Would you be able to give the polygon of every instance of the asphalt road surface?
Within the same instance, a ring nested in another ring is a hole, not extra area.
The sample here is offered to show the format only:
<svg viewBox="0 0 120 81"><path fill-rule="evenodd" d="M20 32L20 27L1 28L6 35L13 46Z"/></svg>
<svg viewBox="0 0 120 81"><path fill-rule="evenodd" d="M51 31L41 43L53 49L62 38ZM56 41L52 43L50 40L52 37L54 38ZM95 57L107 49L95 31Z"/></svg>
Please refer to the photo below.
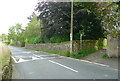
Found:
<svg viewBox="0 0 120 81"><path fill-rule="evenodd" d="M46 53L42 52L35 51L22 48L16 47L9 47L11 50L12 54L12 58L13 58L15 62L13 70L13 79L118 79L118 70L110 67L106 65L96 63L88 62L90 61L81 60L77 60L70 58L53 54Z"/></svg>

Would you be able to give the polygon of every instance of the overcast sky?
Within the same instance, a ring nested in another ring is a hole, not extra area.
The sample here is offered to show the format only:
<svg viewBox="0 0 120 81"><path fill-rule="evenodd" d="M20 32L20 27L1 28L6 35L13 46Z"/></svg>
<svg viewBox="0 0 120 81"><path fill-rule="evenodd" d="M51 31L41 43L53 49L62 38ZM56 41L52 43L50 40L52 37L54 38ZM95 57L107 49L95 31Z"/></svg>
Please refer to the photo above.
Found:
<svg viewBox="0 0 120 81"><path fill-rule="evenodd" d="M38 0L0 0L0 34L4 33L7 34L8 32L9 26L16 25L14 24L19 23L23 24L23 26L26 26L27 22L28 22L27 17L29 17L32 13L34 11L35 5L36 5Z"/></svg>

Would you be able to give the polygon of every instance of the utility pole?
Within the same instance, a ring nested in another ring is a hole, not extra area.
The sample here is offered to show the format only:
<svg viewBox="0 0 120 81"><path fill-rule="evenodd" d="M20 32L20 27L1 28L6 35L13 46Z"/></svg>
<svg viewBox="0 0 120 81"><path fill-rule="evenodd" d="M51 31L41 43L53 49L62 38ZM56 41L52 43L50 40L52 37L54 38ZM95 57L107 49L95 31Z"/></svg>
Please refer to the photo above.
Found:
<svg viewBox="0 0 120 81"><path fill-rule="evenodd" d="M70 54L74 53L73 52L73 0L71 2L71 19L70 32Z"/></svg>

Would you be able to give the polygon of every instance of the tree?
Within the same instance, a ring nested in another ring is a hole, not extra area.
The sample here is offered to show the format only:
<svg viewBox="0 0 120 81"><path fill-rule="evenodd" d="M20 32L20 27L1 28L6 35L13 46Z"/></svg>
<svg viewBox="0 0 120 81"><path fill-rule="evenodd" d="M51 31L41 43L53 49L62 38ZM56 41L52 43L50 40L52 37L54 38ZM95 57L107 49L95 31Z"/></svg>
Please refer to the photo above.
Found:
<svg viewBox="0 0 120 81"><path fill-rule="evenodd" d="M41 32L42 32L40 29L42 25L41 24L43 23L39 20L38 20L37 16L32 16L34 17L30 19L32 20L28 23L28 25L25 30L24 35L24 36L26 40L26 42L33 43L40 43Z"/></svg>
<svg viewBox="0 0 120 81"><path fill-rule="evenodd" d="M20 42L24 42L24 38L23 35L24 29L22 28L22 24L18 24L20 23L16 24L15 26L11 26L9 29L8 37L10 41L11 40L16 43L19 41Z"/></svg>
<svg viewBox="0 0 120 81"><path fill-rule="evenodd" d="M63 37L67 35L69 38L70 30L70 11L71 7L70 4L72 3L68 2L39 2L37 6L36 11L38 11L40 13L39 17L40 21L41 19L43 23L43 27L44 33L42 34L48 38L50 38L54 36L60 36L62 35ZM104 33L103 35L104 30L101 26L101 21L94 12L90 12L82 5L76 5L76 3L74 3L74 18L73 16L74 23L73 27L74 33L74 40L79 39L79 30L83 30L85 34L84 37L84 39L96 39L104 37ZM85 3L83 4L87 4L89 3Z"/></svg>
<svg viewBox="0 0 120 81"><path fill-rule="evenodd" d="M76 5L83 5L86 9L86 10L90 12L94 12L97 16L98 19L101 20L101 23L102 27L107 31L105 32L119 31L120 30L119 23L119 14L120 16L119 12L120 6L119 8L120 4L119 5L120 2L96 2L98 3L92 2L94 3L76 3Z"/></svg>
<svg viewBox="0 0 120 81"><path fill-rule="evenodd" d="M6 34L2 34L0 37L2 40L3 41L8 41L8 36Z"/></svg>

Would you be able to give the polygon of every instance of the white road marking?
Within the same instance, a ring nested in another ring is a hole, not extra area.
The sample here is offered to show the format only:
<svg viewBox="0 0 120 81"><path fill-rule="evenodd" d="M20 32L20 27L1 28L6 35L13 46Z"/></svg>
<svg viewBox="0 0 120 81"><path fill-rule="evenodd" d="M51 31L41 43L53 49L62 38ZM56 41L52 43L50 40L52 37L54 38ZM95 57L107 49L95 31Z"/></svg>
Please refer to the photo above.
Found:
<svg viewBox="0 0 120 81"><path fill-rule="evenodd" d="M93 62L93 64L97 64L97 65L109 67L109 65L106 65L98 63Z"/></svg>
<svg viewBox="0 0 120 81"><path fill-rule="evenodd" d="M34 53L32 52L22 52L20 53L25 53L29 54L30 53Z"/></svg>
<svg viewBox="0 0 120 81"><path fill-rule="evenodd" d="M18 63L14 57L12 56L11 56L15 63Z"/></svg>
<svg viewBox="0 0 120 81"><path fill-rule="evenodd" d="M33 55L40 58L41 59L46 59L42 57L37 55Z"/></svg>
<svg viewBox="0 0 120 81"><path fill-rule="evenodd" d="M81 61L89 63L93 63L92 62L85 60L79 60Z"/></svg>
<svg viewBox="0 0 120 81"><path fill-rule="evenodd" d="M36 60L40 58L34 57L32 57L32 60Z"/></svg>
<svg viewBox="0 0 120 81"><path fill-rule="evenodd" d="M29 60L25 60L21 58L20 58L18 62L18 63L27 61Z"/></svg>
<svg viewBox="0 0 120 81"><path fill-rule="evenodd" d="M75 72L79 72L78 71L71 68L64 65L51 60L48 61L55 64L56 64L65 68Z"/></svg>
<svg viewBox="0 0 120 81"><path fill-rule="evenodd" d="M19 61L15 61L17 60L12 56L11 56L15 63L19 63L28 61L30 60L25 60L21 58L20 57Z"/></svg>
<svg viewBox="0 0 120 81"><path fill-rule="evenodd" d="M68 57L62 56L62 57L74 60L81 61L89 63L98 65L106 67L110 67L111 66L99 63L88 61L86 60L76 59Z"/></svg>

